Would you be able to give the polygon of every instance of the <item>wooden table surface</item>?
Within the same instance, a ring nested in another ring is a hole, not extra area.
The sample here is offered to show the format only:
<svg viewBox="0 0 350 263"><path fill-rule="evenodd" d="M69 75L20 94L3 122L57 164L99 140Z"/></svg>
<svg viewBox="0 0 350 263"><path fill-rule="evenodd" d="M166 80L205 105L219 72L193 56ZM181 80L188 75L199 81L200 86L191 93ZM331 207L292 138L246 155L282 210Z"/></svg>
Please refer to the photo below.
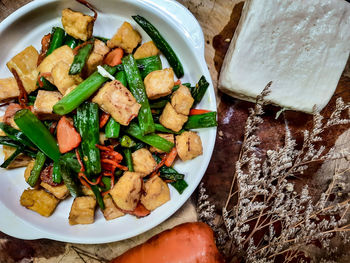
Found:
<svg viewBox="0 0 350 263"><path fill-rule="evenodd" d="M211 199L219 212L225 200L234 170L234 166L240 146L244 124L247 116L247 110L252 104L233 99L221 93L217 92L219 124L215 150L210 165L203 180ZM183 4L194 14L202 26L206 43L206 59L216 90L217 81L224 56L239 20L244 1L236 0L178 0ZM49 259L53 255L65 253L64 247L61 243L47 240L31 241L21 241L13 238L7 237L11 242L6 246L10 258L8 262L12 262L25 258L30 258L40 252ZM283 141L284 121L273 119L278 108L270 107L260 133L263 142L261 146L262 151L273 148ZM326 115L330 112L334 105L335 98L341 94L345 101L350 101L350 71L348 66L341 79L334 97L323 113ZM289 121L291 130L296 134L309 125L311 117L303 113L287 112L286 117ZM0 21L21 6L29 2L29 0L0 0ZM332 146L340 135L350 127L331 130L328 140L328 147ZM301 183L312 182L312 176L306 176Z"/></svg>

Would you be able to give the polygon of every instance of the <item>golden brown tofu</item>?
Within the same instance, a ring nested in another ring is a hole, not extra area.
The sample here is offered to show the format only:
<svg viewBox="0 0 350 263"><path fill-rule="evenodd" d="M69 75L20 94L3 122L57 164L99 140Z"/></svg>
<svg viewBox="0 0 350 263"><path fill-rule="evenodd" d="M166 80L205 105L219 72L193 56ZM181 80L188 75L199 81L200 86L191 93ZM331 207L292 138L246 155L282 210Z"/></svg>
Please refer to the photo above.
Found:
<svg viewBox="0 0 350 263"><path fill-rule="evenodd" d="M87 196L91 196L91 197L95 198L95 195L91 189L83 185L81 188L82 188L83 195Z"/></svg>
<svg viewBox="0 0 350 263"><path fill-rule="evenodd" d="M41 73L51 73L54 66L62 61L63 62L64 62L70 66L73 61L74 57L73 50L69 47L66 45L63 46L54 50L51 54L46 57L45 58L38 67L38 71Z"/></svg>
<svg viewBox="0 0 350 263"><path fill-rule="evenodd" d="M141 202L147 209L151 211L162 205L168 201L170 200L170 191L167 184L160 178L158 176L154 176L145 183L143 187L144 193L141 197Z"/></svg>
<svg viewBox="0 0 350 263"><path fill-rule="evenodd" d="M182 161L190 160L202 154L203 152L202 143L200 138L198 134L194 132L190 131L186 131L180 135L176 136L176 148L179 156Z"/></svg>
<svg viewBox="0 0 350 263"><path fill-rule="evenodd" d="M98 65L102 65L103 64L103 60L106 54L109 53L110 50L104 42L100 40L96 39L95 39L94 43L94 47L86 63L85 69L87 73L88 76L92 74L92 73L96 71Z"/></svg>
<svg viewBox="0 0 350 263"><path fill-rule="evenodd" d="M53 91L39 90L34 105L34 110L37 115L42 119L49 118L53 118L57 115L53 113L53 107L62 97L61 93L59 92Z"/></svg>
<svg viewBox="0 0 350 263"><path fill-rule="evenodd" d="M83 224L90 224L94 222L94 219L96 202L95 198L94 198L90 196L84 196L80 197L76 197L73 202L69 216L69 223L70 225Z"/></svg>
<svg viewBox="0 0 350 263"><path fill-rule="evenodd" d="M69 194L69 191L65 184L63 184L56 186L52 186L44 182L42 182L40 183L41 187L42 187L52 194L57 198L62 200L66 198Z"/></svg>
<svg viewBox="0 0 350 263"><path fill-rule="evenodd" d="M163 138L173 143L175 143L175 139L173 134L156 134ZM159 149L152 146L149 150L152 152L165 153L165 152Z"/></svg>
<svg viewBox="0 0 350 263"><path fill-rule="evenodd" d="M134 56L135 59L139 59L147 57L154 56L159 54L159 50L158 49L152 40L143 44L135 51Z"/></svg>
<svg viewBox="0 0 350 263"><path fill-rule="evenodd" d="M142 148L132 153L132 157L133 165L135 172L137 172L142 173L144 177L145 176L149 174L156 168L157 164L157 163L152 156L151 152L144 148Z"/></svg>
<svg viewBox="0 0 350 263"><path fill-rule="evenodd" d="M37 89L36 83L38 74L37 65L38 57L39 55L37 51L33 46L29 46L21 52L15 56L8 62L7 61L7 66L9 70L15 69L19 76L22 82L24 87L28 94Z"/></svg>
<svg viewBox="0 0 350 263"><path fill-rule="evenodd" d="M30 175L35 163L35 160L31 160L27 166L24 173L24 177L26 182L27 182L30 176Z"/></svg>
<svg viewBox="0 0 350 263"><path fill-rule="evenodd" d="M76 38L81 40L86 41L92 37L94 22L95 21L93 17L86 15L82 14L84 13L74 11L70 9L63 9L62 12L62 24L66 33Z"/></svg>
<svg viewBox="0 0 350 263"><path fill-rule="evenodd" d="M148 98L152 100L152 99L156 99L171 94L172 90L174 86L174 73L172 68L165 68L165 69L154 71L148 74L144 80L145 87Z"/></svg>
<svg viewBox="0 0 350 263"><path fill-rule="evenodd" d="M125 172L112 189L110 193L112 197L114 202L117 206L119 208L123 210L129 211L133 211L136 207L140 199L141 190L142 184L142 174L134 172Z"/></svg>
<svg viewBox="0 0 350 263"><path fill-rule="evenodd" d="M29 209L38 213L43 216L48 217L53 213L59 202L59 200L49 193L41 189L40 190L34 189L26 189L22 194L20 198L20 204L28 209Z"/></svg>
<svg viewBox="0 0 350 263"><path fill-rule="evenodd" d="M189 89L186 86L180 85L179 89L175 91L172 95L171 99L171 103L176 112L184 115L188 115L193 104L194 100Z"/></svg>
<svg viewBox="0 0 350 263"><path fill-rule="evenodd" d="M180 131L185 123L187 122L188 118L188 117L182 114L177 113L173 107L170 103L167 103L161 115L159 120L160 122L163 126L176 132Z"/></svg>
<svg viewBox="0 0 350 263"><path fill-rule="evenodd" d="M107 194L107 195L104 196L103 199L105 205L105 209L103 210L103 214L106 220L111 220L125 215L121 210L116 207L111 196Z"/></svg>
<svg viewBox="0 0 350 263"><path fill-rule="evenodd" d="M107 42L108 47L111 48L120 47L126 51L126 53L131 53L138 44L141 43L141 35L135 30L133 28L130 23L126 22L124 22L112 39Z"/></svg>
<svg viewBox="0 0 350 263"><path fill-rule="evenodd" d="M4 101L15 98L19 96L19 89L17 85L16 81L13 77L11 78L0 79L0 101Z"/></svg>
<svg viewBox="0 0 350 263"><path fill-rule="evenodd" d="M20 154L13 160L7 168L8 169L18 168L22 167L26 167L32 160L32 158L26 155L22 154ZM6 146L5 145L3 146L4 160L7 160L16 150L14 147Z"/></svg>
<svg viewBox="0 0 350 263"><path fill-rule="evenodd" d="M117 80L109 82L102 87L92 101L98 104L104 111L108 113L118 122L122 125L129 125L130 121L136 117L137 117L139 110L141 106L136 100L132 94L122 83Z"/></svg>
<svg viewBox="0 0 350 263"><path fill-rule="evenodd" d="M0 136L7 136L5 132L1 129L0 130ZM4 116L0 116L0 122L4 122Z"/></svg>
<svg viewBox="0 0 350 263"><path fill-rule="evenodd" d="M62 95L65 95L68 90L74 86L78 85L79 84L83 81L81 77L78 75L69 75L70 65L63 61L60 61L53 67L51 72L53 81L54 86L55 85Z"/></svg>

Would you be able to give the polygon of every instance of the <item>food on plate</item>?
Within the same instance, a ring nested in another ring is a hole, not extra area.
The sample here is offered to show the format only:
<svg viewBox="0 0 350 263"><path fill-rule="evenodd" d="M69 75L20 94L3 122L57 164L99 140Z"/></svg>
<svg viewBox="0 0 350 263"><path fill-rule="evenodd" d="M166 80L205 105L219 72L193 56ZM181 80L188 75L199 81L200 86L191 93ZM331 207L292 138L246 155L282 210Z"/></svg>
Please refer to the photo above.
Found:
<svg viewBox="0 0 350 263"><path fill-rule="evenodd" d="M133 248L111 261L111 263L130 263L134 262L145 263L161 262L174 263L182 262L187 263L199 262L204 263L223 263L224 261L215 244L214 234L210 227L204 223L186 223L176 226L170 230L166 230L154 236L144 243Z"/></svg>
<svg viewBox="0 0 350 263"><path fill-rule="evenodd" d="M174 51L153 25L140 16L133 17L150 35L153 40L142 44L141 34L127 21L118 28L115 24L116 34L110 39L94 36L93 27L97 13L93 17L70 9L63 9L62 14L63 29L57 26L41 39L42 47L40 53L30 46L11 59L7 64L14 77L0 80L0 99L10 103L0 123L0 141L5 153L5 160L1 167L7 169L26 165L24 179L31 188L24 190L20 200L21 205L45 216L51 216L59 202L63 202L71 195L74 199L69 216L69 225L94 223L96 206L100 208L106 220L112 220L128 214L139 218L144 217L176 196L171 196L169 184L180 194L187 188L186 175L173 168L178 156L183 160L192 159L202 154L202 143L199 135L190 129L216 127L216 112L210 112L199 109L203 114L191 115L191 111L202 99L209 85L203 75L195 86L174 79L174 71L179 78L183 69ZM160 51L164 54L172 68L163 68ZM182 144L188 139L190 149Z"/></svg>
<svg viewBox="0 0 350 263"><path fill-rule="evenodd" d="M266 1L254 0L249 0L245 3L240 21L225 58L220 75L219 86L222 91L237 98L254 102L268 82L272 81L271 92L266 98L267 101L285 108L311 113L315 104L317 112L322 110L329 101L333 94L349 56L350 27L350 6L346 1L332 0L325 2L321 0L300 1L290 0L270 0Z"/></svg>

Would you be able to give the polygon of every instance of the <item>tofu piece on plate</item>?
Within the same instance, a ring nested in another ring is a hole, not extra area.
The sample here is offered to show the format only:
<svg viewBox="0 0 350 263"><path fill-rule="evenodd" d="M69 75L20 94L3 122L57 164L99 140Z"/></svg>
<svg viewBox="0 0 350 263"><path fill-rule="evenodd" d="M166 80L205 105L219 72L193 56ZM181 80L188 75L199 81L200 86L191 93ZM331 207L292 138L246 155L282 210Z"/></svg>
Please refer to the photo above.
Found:
<svg viewBox="0 0 350 263"><path fill-rule="evenodd" d="M41 189L40 190L34 189L26 189L22 194L20 198L20 204L28 209L29 209L38 213L43 216L48 217L53 213L59 202L59 200L49 193Z"/></svg>
<svg viewBox="0 0 350 263"><path fill-rule="evenodd" d="M350 48L350 5L346 1L336 0L310 0L306 1L300 0L249 0L245 2L240 21L223 63L219 81L219 88L224 92L234 97L245 100L254 101L268 83L272 80L271 93L266 97L267 101L285 108L311 113L315 104L317 112L323 109L332 96L348 59Z"/></svg>
<svg viewBox="0 0 350 263"><path fill-rule="evenodd" d="M141 41L141 35L135 30L133 28L131 24L127 22L124 22L117 32L112 38L112 39L107 42L108 47L110 48L119 47L123 49L128 53L132 53L132 52Z"/></svg>
<svg viewBox="0 0 350 263"><path fill-rule="evenodd" d="M70 66L72 64L74 57L73 50L69 47L66 45L63 46L58 48L54 50L51 54L46 57L45 58L38 67L38 71L41 73L51 73L53 68L59 63L62 61L63 62L64 62Z"/></svg>
<svg viewBox="0 0 350 263"><path fill-rule="evenodd" d="M180 85L179 89L177 90L172 94L171 103L176 112L185 115L189 115L190 110L194 102L194 100L189 89L186 86Z"/></svg>
<svg viewBox="0 0 350 263"><path fill-rule="evenodd" d="M83 196L79 197L76 197L73 202L69 216L69 223L70 225L83 224L92 224L94 221L95 210L96 202L95 198L94 198L90 196Z"/></svg>
<svg viewBox="0 0 350 263"><path fill-rule="evenodd" d="M60 199L64 199L69 195L69 191L65 184L63 184L56 186L52 186L44 182L41 182L40 185L42 187L52 194L57 198Z"/></svg>
<svg viewBox="0 0 350 263"><path fill-rule="evenodd" d="M137 59L139 59L147 57L154 56L159 54L159 50L158 49L152 40L143 44L139 47L136 50L134 54L134 58Z"/></svg>
<svg viewBox="0 0 350 263"><path fill-rule="evenodd" d="M103 210L103 214L106 220L111 220L125 215L121 210L116 207L111 196L107 194L107 195L104 196L103 199L105 205L105 209Z"/></svg>
<svg viewBox="0 0 350 263"><path fill-rule="evenodd" d="M32 158L24 154L20 154L13 160L7 168L8 169L18 168L22 167L26 167L32 160ZM16 150L16 148L9 146L4 145L3 147L4 159L5 160L7 160Z"/></svg>
<svg viewBox="0 0 350 263"><path fill-rule="evenodd" d="M141 202L147 209L152 211L153 210L170 200L170 191L168 186L160 177L156 176L154 176L145 183L143 187L144 193L141 197Z"/></svg>
<svg viewBox="0 0 350 263"><path fill-rule="evenodd" d="M4 101L18 97L20 93L19 94L19 89L16 82L15 78L11 77L11 78L0 79L0 101Z"/></svg>
<svg viewBox="0 0 350 263"><path fill-rule="evenodd" d="M110 193L112 197L114 202L117 206L119 208L123 210L129 211L133 211L136 207L140 199L142 183L142 174L134 172L125 172L112 189Z"/></svg>
<svg viewBox="0 0 350 263"><path fill-rule="evenodd" d="M106 112L110 114L116 121L122 125L129 125L131 120L138 116L138 113L141 106L136 100L132 94L122 83L117 80L115 80L105 84L98 92L92 101L96 103Z"/></svg>
<svg viewBox="0 0 350 263"><path fill-rule="evenodd" d="M75 38L85 41L86 41L92 37L94 22L95 21L93 17L86 15L82 14L84 13L74 11L70 9L67 8L62 10L62 24L64 28L64 29L67 33Z"/></svg>
<svg viewBox="0 0 350 263"><path fill-rule="evenodd" d="M103 41L96 39L95 39L94 43L94 47L87 61L85 66L87 73L87 75L91 75L94 71L96 71L98 65L102 65L103 64L103 60L106 54L109 53L110 49Z"/></svg>
<svg viewBox="0 0 350 263"><path fill-rule="evenodd" d="M62 95L64 95L73 87L74 87L79 84L83 81L81 77L78 75L69 75L70 65L71 64L68 64L64 61L59 61L52 69L51 74L53 82L54 86L55 85Z"/></svg>
<svg viewBox="0 0 350 263"><path fill-rule="evenodd" d="M149 174L156 168L157 164L150 151L144 148L142 148L132 153L132 157L133 165L135 172L137 172L142 173L144 177L145 176Z"/></svg>
<svg viewBox="0 0 350 263"><path fill-rule="evenodd" d="M187 122L188 118L187 116L176 112L176 111L170 103L167 103L161 115L159 120L160 122L163 126L176 132L180 131L185 123Z"/></svg>
<svg viewBox="0 0 350 263"><path fill-rule="evenodd" d="M39 55L38 51L32 46L29 46L21 52L12 58L7 64L8 69L11 71L13 68L17 73L23 84L24 88L28 94L37 89L36 85L38 73L37 67L37 63Z"/></svg>
<svg viewBox="0 0 350 263"><path fill-rule="evenodd" d="M145 87L147 95L150 100L155 99L169 95L170 95L174 86L174 73L172 68L165 68L165 69L154 71L148 74L144 80Z"/></svg>
<svg viewBox="0 0 350 263"><path fill-rule="evenodd" d="M159 136L173 143L175 142L174 135L172 134L159 134L161 133L157 134ZM152 146L149 150L152 152L165 153L165 152L159 149Z"/></svg>
<svg viewBox="0 0 350 263"><path fill-rule="evenodd" d="M53 91L39 90L34 105L34 109L37 114L38 114L40 118L50 118L56 116L53 112L53 107L62 97L61 93L56 91Z"/></svg>
<svg viewBox="0 0 350 263"><path fill-rule="evenodd" d="M179 156L182 161L190 160L202 154L203 152L202 143L200 138L198 134L194 132L190 131L185 131L187 132L184 132L180 135L176 136L176 148Z"/></svg>

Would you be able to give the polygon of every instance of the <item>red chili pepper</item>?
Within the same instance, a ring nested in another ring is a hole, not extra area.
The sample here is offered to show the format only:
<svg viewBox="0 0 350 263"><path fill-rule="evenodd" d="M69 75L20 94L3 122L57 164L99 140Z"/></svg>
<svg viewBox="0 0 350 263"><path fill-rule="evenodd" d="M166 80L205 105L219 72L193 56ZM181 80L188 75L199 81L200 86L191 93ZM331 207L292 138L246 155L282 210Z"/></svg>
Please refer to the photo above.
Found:
<svg viewBox="0 0 350 263"><path fill-rule="evenodd" d="M110 114L103 112L100 118L100 120L99 127L102 128L105 126L108 121L110 117Z"/></svg>
<svg viewBox="0 0 350 263"><path fill-rule="evenodd" d="M198 115L203 114L210 112L209 110L199 109L191 109L189 114L190 116L194 115Z"/></svg>

